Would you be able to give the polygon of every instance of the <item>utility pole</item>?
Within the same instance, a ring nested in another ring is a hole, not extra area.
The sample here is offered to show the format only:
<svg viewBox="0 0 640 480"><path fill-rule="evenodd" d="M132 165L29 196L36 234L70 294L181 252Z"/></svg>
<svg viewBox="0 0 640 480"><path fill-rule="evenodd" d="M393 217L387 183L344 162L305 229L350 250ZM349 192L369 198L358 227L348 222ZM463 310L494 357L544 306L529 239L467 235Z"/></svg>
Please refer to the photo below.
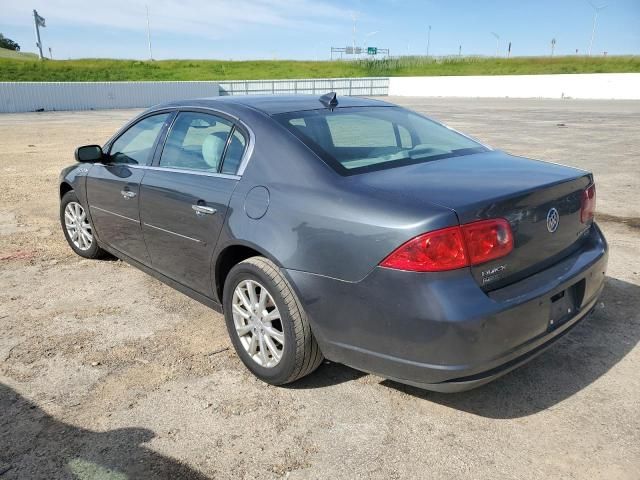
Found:
<svg viewBox="0 0 640 480"><path fill-rule="evenodd" d="M551 43L551 54L552 58L554 56L554 52L556 43L556 39L554 38L552 38Z"/></svg>
<svg viewBox="0 0 640 480"><path fill-rule="evenodd" d="M496 39L496 57L499 57L499 41L500 37L497 33L493 32L491 32L491 36L492 34Z"/></svg>
<svg viewBox="0 0 640 480"><path fill-rule="evenodd" d="M459 51L458 56L461 57L461 50L462 46L460 44L459 47Z"/></svg>
<svg viewBox="0 0 640 480"><path fill-rule="evenodd" d="M149 12L148 5L145 5L146 10L147 28L147 36L148 44L149 56L149 60L153 60L152 50L150 34L150 29Z"/></svg>
<svg viewBox="0 0 640 480"><path fill-rule="evenodd" d="M591 2L589 2L589 3L594 10L593 24L591 37L588 52L588 56L591 56L594 39L595 35L597 19L599 12L608 6L608 3L598 7Z"/></svg>
<svg viewBox="0 0 640 480"><path fill-rule="evenodd" d="M507 54L507 58L510 58L511 48L512 45L511 40L508 45Z"/></svg>
<svg viewBox="0 0 640 480"><path fill-rule="evenodd" d="M36 44L38 48L39 52L39 57L41 60L44 59L40 34L39 27L46 28L45 19L39 15L35 9L33 11L35 29L36 37Z"/></svg>
<svg viewBox="0 0 640 480"><path fill-rule="evenodd" d="M428 28L428 33L427 50L427 57L429 57L430 43L431 25L429 25Z"/></svg>
<svg viewBox="0 0 640 480"><path fill-rule="evenodd" d="M50 58L52 61L53 59L52 52L52 48L50 47L48 47Z"/></svg>

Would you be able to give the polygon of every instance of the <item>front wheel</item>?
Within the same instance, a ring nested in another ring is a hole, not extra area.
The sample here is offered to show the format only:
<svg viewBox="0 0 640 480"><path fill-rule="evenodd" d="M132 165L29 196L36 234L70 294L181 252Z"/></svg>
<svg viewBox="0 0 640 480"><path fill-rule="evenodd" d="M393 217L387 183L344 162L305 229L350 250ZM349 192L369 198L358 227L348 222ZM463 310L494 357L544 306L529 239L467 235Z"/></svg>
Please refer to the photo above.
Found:
<svg viewBox="0 0 640 480"><path fill-rule="evenodd" d="M324 359L314 337L305 313L297 297L285 278L274 263L263 257L253 257L236 264L229 273L224 287L223 298L226 325L233 344L238 355L247 368L260 379L270 384L279 385L292 382L314 371Z"/></svg>
<svg viewBox="0 0 640 480"><path fill-rule="evenodd" d="M60 207L60 219L65 238L74 252L83 257L91 259L102 258L109 254L99 247L95 238L93 228L83 205L81 204L74 191L69 191L62 196Z"/></svg>

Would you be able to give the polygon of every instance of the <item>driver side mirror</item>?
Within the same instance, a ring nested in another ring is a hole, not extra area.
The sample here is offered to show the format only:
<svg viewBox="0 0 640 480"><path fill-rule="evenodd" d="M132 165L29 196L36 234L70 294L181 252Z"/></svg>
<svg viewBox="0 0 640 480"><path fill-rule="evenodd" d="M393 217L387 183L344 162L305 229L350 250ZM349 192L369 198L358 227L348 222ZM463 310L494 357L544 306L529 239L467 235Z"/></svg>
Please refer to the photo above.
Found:
<svg viewBox="0 0 640 480"><path fill-rule="evenodd" d="M101 146L97 145L87 145L76 148L75 153L75 157L76 161L86 163L100 162L103 158L103 152Z"/></svg>

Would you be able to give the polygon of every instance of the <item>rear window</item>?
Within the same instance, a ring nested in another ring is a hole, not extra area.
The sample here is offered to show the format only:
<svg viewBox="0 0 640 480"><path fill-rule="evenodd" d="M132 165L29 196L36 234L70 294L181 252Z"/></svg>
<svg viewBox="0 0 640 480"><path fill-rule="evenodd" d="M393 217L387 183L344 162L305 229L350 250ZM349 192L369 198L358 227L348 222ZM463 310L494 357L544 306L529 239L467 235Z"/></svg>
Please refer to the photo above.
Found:
<svg viewBox="0 0 640 480"><path fill-rule="evenodd" d="M401 108L391 107L362 107L331 110L317 110L285 113L273 117L295 135L339 173L346 175L482 152L488 149L468 138L440 124Z"/></svg>

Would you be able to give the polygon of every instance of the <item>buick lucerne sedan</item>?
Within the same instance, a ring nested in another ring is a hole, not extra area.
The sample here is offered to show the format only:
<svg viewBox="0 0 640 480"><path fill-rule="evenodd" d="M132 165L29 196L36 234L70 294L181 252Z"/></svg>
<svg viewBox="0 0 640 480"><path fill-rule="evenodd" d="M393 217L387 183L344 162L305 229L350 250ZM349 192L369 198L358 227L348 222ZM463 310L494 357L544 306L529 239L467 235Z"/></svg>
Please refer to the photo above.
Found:
<svg viewBox="0 0 640 480"><path fill-rule="evenodd" d="M377 100L328 95L226 97L175 102L153 107L132 120L104 145L81 146L75 152L77 163L63 170L59 181L61 225L70 247L85 259L114 255L223 314L232 343L245 366L263 381L280 386L313 372L324 358L407 384L447 393L477 387L525 363L556 341L592 311L603 288L608 257L606 240L594 219L596 192L592 174L575 168L509 155L412 111Z"/></svg>

